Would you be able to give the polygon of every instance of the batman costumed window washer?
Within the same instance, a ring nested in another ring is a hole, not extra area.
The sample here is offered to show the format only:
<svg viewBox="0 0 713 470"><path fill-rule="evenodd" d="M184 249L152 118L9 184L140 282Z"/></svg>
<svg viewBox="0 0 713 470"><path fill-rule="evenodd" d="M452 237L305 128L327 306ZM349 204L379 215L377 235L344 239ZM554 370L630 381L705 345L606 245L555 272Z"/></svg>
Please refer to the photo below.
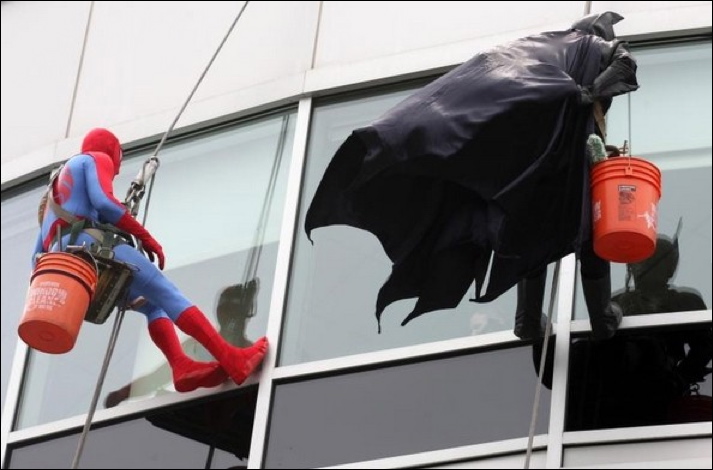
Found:
<svg viewBox="0 0 713 470"><path fill-rule="evenodd" d="M416 306L401 324L430 311L457 307L474 279L476 302L490 302L522 280L516 332L520 337L532 337L540 332L541 303L546 265L571 253L578 253L595 337L611 337L620 322L621 312L610 304L609 263L597 257L591 248L588 136L596 132L593 109L596 102L605 114L614 96L637 90L636 65L626 43L616 40L612 26L623 18L613 11L584 17L567 30L536 34L483 52L418 91L367 127L356 129L339 148L325 172L306 215L305 228L308 235L316 228L340 224L367 230L377 237L394 266L376 301L376 316L379 321L386 306L398 300L417 297Z"/></svg>

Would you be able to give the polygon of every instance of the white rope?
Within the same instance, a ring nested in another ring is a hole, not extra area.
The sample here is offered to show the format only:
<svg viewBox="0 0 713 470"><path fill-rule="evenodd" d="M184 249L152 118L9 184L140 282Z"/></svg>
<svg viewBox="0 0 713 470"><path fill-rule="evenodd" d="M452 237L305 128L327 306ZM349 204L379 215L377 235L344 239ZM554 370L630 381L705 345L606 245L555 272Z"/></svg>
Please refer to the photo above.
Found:
<svg viewBox="0 0 713 470"><path fill-rule="evenodd" d="M77 469L83 452L86 440L96 409L111 358L113 354L125 313L128 299L124 298L114 323L103 362L90 405L82 432L75 453L71 467L71 469Z"/></svg>
<svg viewBox="0 0 713 470"><path fill-rule="evenodd" d="M255 278L263 245L271 207L276 185L277 178L286 141L289 116L283 116L279 139L274 158L263 204L252 246L244 272L243 283L246 285L248 281Z"/></svg>
<svg viewBox="0 0 713 470"><path fill-rule="evenodd" d="M92 19L95 2L91 0L83 40L82 48L81 52L71 99L69 116L68 117L65 132L65 138L69 137L75 109L78 92L79 84L81 78L85 56L86 56L86 50Z"/></svg>
<svg viewBox="0 0 713 470"><path fill-rule="evenodd" d="M121 307L117 315L103 363L97 382L85 423L74 457L71 468L78 468L79 462L83 453L84 447L105 378L124 316L125 307ZM157 168L158 164L158 154L195 93L242 15L249 1L246 1L242 7L216 50L195 85L168 129L164 134L153 155L147 160L148 164L154 158ZM142 225L145 225L148 214L148 208L155 179L155 170L151 176ZM126 298L121 305L126 305ZM143 167L139 175L143 175ZM127 195L127 201L131 199Z"/></svg>
<svg viewBox="0 0 713 470"><path fill-rule="evenodd" d="M542 378L545 370L549 341L552 329L552 316L554 304L554 300L556 296L559 279L560 266L561 260L556 261L554 277L553 276L550 300L547 317L547 321L539 367L539 372L536 387L531 420L528 436L528 441L524 468L529 469L530 462L533 449L534 434L538 416L542 383ZM592 1L585 1L584 16L591 13Z"/></svg>
<svg viewBox="0 0 713 470"><path fill-rule="evenodd" d="M243 5L205 68L182 106L167 130L163 135L151 158L157 158L158 155L166 141L168 136L173 130L204 78L232 32L240 19L245 9L250 2L246 0ZM143 216L142 225L146 224L151 195L154 184L155 173L151 178Z"/></svg>
<svg viewBox="0 0 713 470"><path fill-rule="evenodd" d="M545 331L539 367L539 372L536 387L531 420L528 437L528 442L524 468L529 469L530 462L533 448L534 435L539 412L540 398L542 386L542 379L545 369L549 342L552 330L552 316L554 308L554 303L557 293L557 286L559 282L559 277L561 260L557 260L553 277Z"/></svg>

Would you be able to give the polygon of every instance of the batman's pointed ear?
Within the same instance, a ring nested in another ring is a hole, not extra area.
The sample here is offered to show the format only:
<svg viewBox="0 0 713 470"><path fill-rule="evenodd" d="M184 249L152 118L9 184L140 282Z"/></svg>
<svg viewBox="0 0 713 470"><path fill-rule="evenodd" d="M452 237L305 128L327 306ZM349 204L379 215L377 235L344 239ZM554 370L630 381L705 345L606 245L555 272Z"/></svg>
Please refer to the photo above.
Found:
<svg viewBox="0 0 713 470"><path fill-rule="evenodd" d="M607 12L590 14L579 20L572 25L571 29L577 30L589 34L595 35L609 41L614 40L616 37L613 26L625 18L616 12L608 11Z"/></svg>

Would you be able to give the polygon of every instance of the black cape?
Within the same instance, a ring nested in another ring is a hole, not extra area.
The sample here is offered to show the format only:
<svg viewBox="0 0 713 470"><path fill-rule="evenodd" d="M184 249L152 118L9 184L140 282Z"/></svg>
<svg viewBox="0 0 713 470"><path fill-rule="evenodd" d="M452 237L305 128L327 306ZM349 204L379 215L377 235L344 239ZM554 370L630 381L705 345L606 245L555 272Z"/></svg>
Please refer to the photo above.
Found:
<svg viewBox="0 0 713 470"><path fill-rule="evenodd" d="M612 96L637 89L635 65L626 44L614 39L612 25L622 18L610 12L585 18L566 31L549 32L527 37L482 53L416 92L369 126L355 130L339 148L325 172L306 215L305 226L308 237L313 229L341 223L366 230L376 235L393 264L392 273L379 292L376 309L377 320L387 305L401 299L418 297L418 303L402 324L428 311L457 306L475 279L477 302L492 301L529 273L576 250L588 228L588 162L585 139L594 129L592 102L599 99L607 109ZM482 294L491 257L492 261L486 292Z"/></svg>

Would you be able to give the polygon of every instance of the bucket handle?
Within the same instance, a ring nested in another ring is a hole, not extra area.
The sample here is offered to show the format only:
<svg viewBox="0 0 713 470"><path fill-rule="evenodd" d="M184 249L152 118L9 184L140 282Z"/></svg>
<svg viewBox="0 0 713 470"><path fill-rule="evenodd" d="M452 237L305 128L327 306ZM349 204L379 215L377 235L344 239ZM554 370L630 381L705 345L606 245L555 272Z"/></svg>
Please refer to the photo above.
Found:
<svg viewBox="0 0 713 470"><path fill-rule="evenodd" d="M61 226L59 223L57 226L56 232L56 236L57 240L56 241L58 249L58 251L63 251L62 248L62 241L61 230Z"/></svg>
<svg viewBox="0 0 713 470"><path fill-rule="evenodd" d="M100 267L96 257L88 250L85 244L81 245L68 245L65 252L81 259L92 264L97 275L98 276L100 272Z"/></svg>
<svg viewBox="0 0 713 470"><path fill-rule="evenodd" d="M625 169L625 173L629 176L633 174L633 170L631 166L631 155L629 141L624 139L624 143L622 147L622 151L625 156L626 156L628 165Z"/></svg>

